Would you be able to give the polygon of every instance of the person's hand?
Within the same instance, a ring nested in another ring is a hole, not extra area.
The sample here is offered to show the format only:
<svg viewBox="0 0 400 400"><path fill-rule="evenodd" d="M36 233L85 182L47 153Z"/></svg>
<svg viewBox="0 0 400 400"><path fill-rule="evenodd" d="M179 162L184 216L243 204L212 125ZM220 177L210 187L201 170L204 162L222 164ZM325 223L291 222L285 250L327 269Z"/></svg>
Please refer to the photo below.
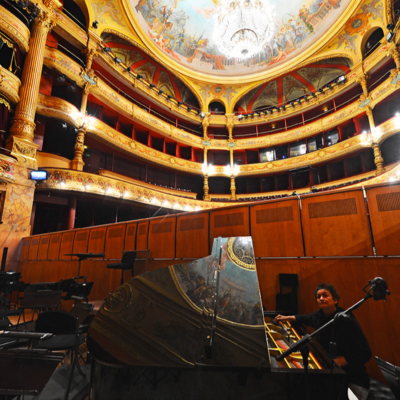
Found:
<svg viewBox="0 0 400 400"><path fill-rule="evenodd" d="M295 321L296 319L296 317L294 316L287 316L279 315L275 317L275 321L279 323L280 322L291 321Z"/></svg>
<svg viewBox="0 0 400 400"><path fill-rule="evenodd" d="M336 364L340 367L346 366L348 364L344 356L340 356L334 359L334 360Z"/></svg>

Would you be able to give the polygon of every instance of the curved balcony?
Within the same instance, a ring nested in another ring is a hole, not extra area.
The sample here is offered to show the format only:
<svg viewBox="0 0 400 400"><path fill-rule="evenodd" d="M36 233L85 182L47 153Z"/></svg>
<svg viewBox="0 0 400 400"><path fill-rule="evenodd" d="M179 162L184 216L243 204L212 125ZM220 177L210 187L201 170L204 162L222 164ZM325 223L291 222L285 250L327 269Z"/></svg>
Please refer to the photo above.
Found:
<svg viewBox="0 0 400 400"><path fill-rule="evenodd" d="M5 33L16 42L20 49L23 53L27 53L29 50L29 46L30 32L27 26L15 16L10 12L4 8L5 7L0 6L0 20L1 30Z"/></svg>
<svg viewBox="0 0 400 400"><path fill-rule="evenodd" d="M55 10L57 24L54 30L57 31L61 31L62 34L72 39L77 43L82 46L86 47L88 40L88 36L86 32L78 25L59 10Z"/></svg>
<svg viewBox="0 0 400 400"><path fill-rule="evenodd" d="M123 134L110 127L101 121L93 117L86 117L85 124L85 129L87 134L112 147L129 155L141 158L161 166L202 175L203 173L203 164L186 160L160 152L129 138ZM328 147L314 152L295 157L291 157L286 159L262 163L240 165L239 170L240 176L246 176L264 174L270 174L296 168L323 163L352 153L362 149L371 147L371 142L368 134L361 134ZM81 126L80 113L76 108L63 100L56 98L51 98L40 94L37 112L42 115L46 116L59 118L67 121L77 127ZM229 176L225 166L215 166L213 176Z"/></svg>
<svg viewBox="0 0 400 400"><path fill-rule="evenodd" d="M366 106L373 107L383 99L396 90L400 76L395 71L392 75L373 90L365 101L361 102L357 100L340 110L309 124L278 133L245 139L235 139L234 144L235 149L253 149L263 147L267 147L301 139L311 136L333 127L364 112ZM205 146L209 149L220 150L229 150L228 141L219 139L210 139L206 144L197 136L177 128L154 116L135 105L112 89L100 78L96 78L90 91L111 107L129 118L162 135L183 144L198 148ZM76 82L81 87L86 83L88 78L79 65L58 50L47 48L45 55L45 65L58 70ZM253 122L260 122L257 116Z"/></svg>
<svg viewBox="0 0 400 400"><path fill-rule="evenodd" d="M12 73L6 69L0 66L0 93L4 94L10 101L14 104L18 103L20 99L19 96L19 91L21 84L20 80Z"/></svg>
<svg viewBox="0 0 400 400"><path fill-rule="evenodd" d="M168 193L161 188L138 181L134 183L134 180L124 181L106 176L87 173L79 171L51 168L44 168L48 173L48 179L37 184L37 189L70 191L74 191L88 193L117 198L122 198L127 201L137 202L176 210L187 211L199 211L223 207L229 205L229 203L217 202L219 203L196 200Z"/></svg>

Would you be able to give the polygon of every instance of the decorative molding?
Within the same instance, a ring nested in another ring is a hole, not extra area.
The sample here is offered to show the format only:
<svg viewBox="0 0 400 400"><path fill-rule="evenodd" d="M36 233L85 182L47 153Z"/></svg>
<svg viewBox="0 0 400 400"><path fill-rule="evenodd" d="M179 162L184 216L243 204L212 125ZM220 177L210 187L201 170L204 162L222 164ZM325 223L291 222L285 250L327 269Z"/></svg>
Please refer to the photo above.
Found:
<svg viewBox="0 0 400 400"><path fill-rule="evenodd" d="M7 10L4 7L0 6L0 23L2 31L10 37L16 42L22 53L26 54L29 50L29 46L30 32L26 25L11 13Z"/></svg>
<svg viewBox="0 0 400 400"><path fill-rule="evenodd" d="M12 141L12 146L11 155L17 159L20 165L26 168L31 169L37 169L36 152L39 145L33 144L35 143L30 143L26 141L15 136L9 138L9 142Z"/></svg>
<svg viewBox="0 0 400 400"><path fill-rule="evenodd" d="M9 71L0 65L0 93L6 96L12 104L18 103L20 99L19 94L19 90L21 85L21 81L13 74Z"/></svg>
<svg viewBox="0 0 400 400"><path fill-rule="evenodd" d="M142 185L88 173L80 171L46 168L48 175L48 179L37 184L37 190L50 189L68 191L77 191L117 198L122 198L126 201L138 202L150 205L159 206L166 208L183 211L198 211L219 208L229 206L229 203L222 203L206 202L182 197L160 192L158 189L151 189Z"/></svg>

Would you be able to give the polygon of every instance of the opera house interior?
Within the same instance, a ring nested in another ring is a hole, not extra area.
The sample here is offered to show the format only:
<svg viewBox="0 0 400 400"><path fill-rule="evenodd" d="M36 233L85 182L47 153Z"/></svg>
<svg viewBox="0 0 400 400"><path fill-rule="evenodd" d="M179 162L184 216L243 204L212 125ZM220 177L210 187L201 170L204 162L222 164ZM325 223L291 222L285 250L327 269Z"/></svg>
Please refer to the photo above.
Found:
<svg viewBox="0 0 400 400"><path fill-rule="evenodd" d="M352 312L368 341L372 356L364 363L372 384L367 399L400 399L400 316L400 49L400 0L0 0L0 314L0 398L81 399L260 399L316 399L363 398L345 390L348 375L335 358L335 332ZM314 293L317 284L332 283L340 293L340 307L353 309L330 320L333 344L327 352L302 324L274 319L278 315L312 314L318 309ZM63 385L49 390L56 373L65 375Z"/></svg>

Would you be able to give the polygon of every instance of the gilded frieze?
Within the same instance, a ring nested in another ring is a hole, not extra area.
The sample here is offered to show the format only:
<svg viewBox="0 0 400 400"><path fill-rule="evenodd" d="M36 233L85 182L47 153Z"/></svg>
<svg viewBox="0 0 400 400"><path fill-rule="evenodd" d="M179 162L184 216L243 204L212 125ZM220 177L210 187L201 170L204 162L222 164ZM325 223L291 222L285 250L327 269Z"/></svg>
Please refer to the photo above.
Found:
<svg viewBox="0 0 400 400"><path fill-rule="evenodd" d="M4 32L17 43L20 49L23 53L27 53L29 49L29 45L30 33L29 29L16 17L2 6L0 6L0 18L1 30Z"/></svg>
<svg viewBox="0 0 400 400"><path fill-rule="evenodd" d="M91 193L106 196L118 198L123 198L127 201L133 201L151 205L160 206L167 208L184 211L194 211L211 209L223 207L229 205L229 203L219 203L201 201L168 194L138 185L106 177L73 170L63 170L47 168L48 175L48 179L36 185L38 189L49 189L75 191Z"/></svg>
<svg viewBox="0 0 400 400"><path fill-rule="evenodd" d="M61 30L66 33L72 38L77 41L82 45L86 46L88 41L88 36L85 31L59 10L55 10L57 21L57 25L56 30L60 29Z"/></svg>
<svg viewBox="0 0 400 400"><path fill-rule="evenodd" d="M290 169L323 163L362 149L371 147L367 134L362 134L328 147L300 156L274 161L263 163L240 165L240 176L262 174L275 173L281 171L286 171Z"/></svg>
<svg viewBox="0 0 400 400"><path fill-rule="evenodd" d="M9 71L0 65L0 93L4 94L10 101L11 103L15 104L19 102L19 90L21 83L19 79L13 74Z"/></svg>
<svg viewBox="0 0 400 400"><path fill-rule="evenodd" d="M386 121L377 127L375 129L372 134L373 138L373 141L379 144L383 143L384 141L393 135L398 133L400 130L400 117L396 116Z"/></svg>

